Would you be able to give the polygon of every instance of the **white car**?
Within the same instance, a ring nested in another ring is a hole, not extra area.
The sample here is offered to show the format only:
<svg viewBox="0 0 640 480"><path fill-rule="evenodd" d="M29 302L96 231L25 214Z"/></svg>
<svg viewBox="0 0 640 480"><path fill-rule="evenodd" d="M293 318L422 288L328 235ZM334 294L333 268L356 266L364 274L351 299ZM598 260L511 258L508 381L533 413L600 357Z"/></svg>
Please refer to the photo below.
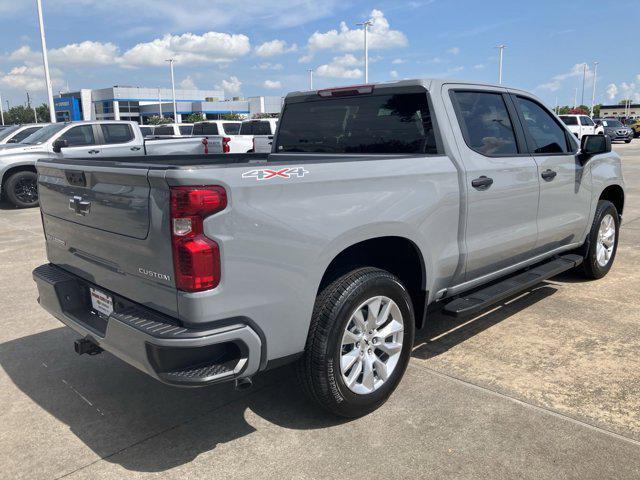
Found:
<svg viewBox="0 0 640 480"><path fill-rule="evenodd" d="M23 140L29 136L49 124L46 123L41 123L39 124L29 124L8 126L0 131L0 145L9 145L21 142Z"/></svg>
<svg viewBox="0 0 640 480"><path fill-rule="evenodd" d="M253 147L251 136L243 136L239 135L242 121L218 120L205 120L207 121L195 122L193 129L193 136L199 136L220 135L228 139L229 153L246 153L251 151Z"/></svg>
<svg viewBox="0 0 640 480"><path fill-rule="evenodd" d="M154 127L153 136L191 136L193 129L193 124L187 123L168 123L170 124L157 125Z"/></svg>
<svg viewBox="0 0 640 480"><path fill-rule="evenodd" d="M0 192L16 207L30 207L38 205L37 179L35 166L37 159L48 158L89 158L99 160L106 158L141 156L219 154L229 150L222 136L210 136L205 139L196 137L144 138L137 123L130 121L91 121L89 122L71 122L50 124L40 129L25 139L21 143L9 145L0 150Z"/></svg>
<svg viewBox="0 0 640 480"><path fill-rule="evenodd" d="M252 119L243 121L240 130L240 135L250 137L252 145L249 151L256 152L255 147L256 146L255 137L271 136L272 137L275 133L277 126L278 118L266 118L264 119ZM258 142L258 146L261 150L262 154L266 152L265 141L262 138ZM269 140L266 141L268 145ZM269 152L271 151L269 147Z"/></svg>
<svg viewBox="0 0 640 480"><path fill-rule="evenodd" d="M559 115L560 118L574 135L579 139L581 139L583 135L591 135L601 133L597 130L597 126L595 123L589 116L585 115L572 114L570 115Z"/></svg>

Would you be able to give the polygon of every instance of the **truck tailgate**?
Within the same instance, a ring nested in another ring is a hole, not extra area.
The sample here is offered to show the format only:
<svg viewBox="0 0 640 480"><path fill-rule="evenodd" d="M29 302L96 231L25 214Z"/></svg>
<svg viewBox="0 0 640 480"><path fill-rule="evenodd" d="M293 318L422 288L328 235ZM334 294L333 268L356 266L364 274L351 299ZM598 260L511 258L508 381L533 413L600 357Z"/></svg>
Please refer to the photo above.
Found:
<svg viewBox="0 0 640 480"><path fill-rule="evenodd" d="M49 261L105 289L173 316L177 313L177 305L169 227L169 190L164 182L164 170L152 170L144 165L131 165L127 167L111 165L100 166L98 161L44 161L37 163L39 196Z"/></svg>

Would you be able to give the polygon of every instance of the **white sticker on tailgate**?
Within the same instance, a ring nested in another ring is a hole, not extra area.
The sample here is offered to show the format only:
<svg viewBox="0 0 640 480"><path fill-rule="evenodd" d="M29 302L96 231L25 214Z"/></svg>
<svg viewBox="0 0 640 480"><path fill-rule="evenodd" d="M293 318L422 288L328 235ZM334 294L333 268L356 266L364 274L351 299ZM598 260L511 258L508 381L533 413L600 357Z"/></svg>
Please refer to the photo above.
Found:
<svg viewBox="0 0 640 480"><path fill-rule="evenodd" d="M93 288L90 288L91 301L93 309L102 314L108 316L113 312L113 302L112 297L100 291Z"/></svg>

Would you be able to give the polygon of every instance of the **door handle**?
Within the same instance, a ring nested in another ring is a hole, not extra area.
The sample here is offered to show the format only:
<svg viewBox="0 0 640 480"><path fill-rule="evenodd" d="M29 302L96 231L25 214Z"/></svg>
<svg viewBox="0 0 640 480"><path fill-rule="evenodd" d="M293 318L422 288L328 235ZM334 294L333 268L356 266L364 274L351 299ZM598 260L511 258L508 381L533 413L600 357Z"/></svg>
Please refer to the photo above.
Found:
<svg viewBox="0 0 640 480"><path fill-rule="evenodd" d="M476 179L472 180L471 185L475 188L479 190L483 190L488 188L489 187L493 184L493 179L483 175Z"/></svg>
<svg viewBox="0 0 640 480"><path fill-rule="evenodd" d="M91 149L93 150L89 150L88 153L91 154L95 154L99 153L99 150Z"/></svg>
<svg viewBox="0 0 640 480"><path fill-rule="evenodd" d="M130 150L133 151L138 151L142 148L140 147L131 147Z"/></svg>
<svg viewBox="0 0 640 480"><path fill-rule="evenodd" d="M557 174L558 173L550 169L547 169L541 173L541 176L544 180L549 181L553 180L556 176Z"/></svg>

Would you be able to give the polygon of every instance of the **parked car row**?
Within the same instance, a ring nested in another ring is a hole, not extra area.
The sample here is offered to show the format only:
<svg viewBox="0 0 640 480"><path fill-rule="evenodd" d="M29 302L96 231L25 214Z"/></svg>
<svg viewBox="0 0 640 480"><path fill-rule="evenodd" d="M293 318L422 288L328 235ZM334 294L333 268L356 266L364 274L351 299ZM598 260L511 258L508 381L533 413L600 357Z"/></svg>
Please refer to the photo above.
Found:
<svg viewBox="0 0 640 480"><path fill-rule="evenodd" d="M579 139L586 135L601 134L608 135L612 141L623 141L629 144L634 136L634 130L631 128L622 124L619 120L611 118L592 118L586 115L574 114L568 115L559 115L560 118L571 132Z"/></svg>

